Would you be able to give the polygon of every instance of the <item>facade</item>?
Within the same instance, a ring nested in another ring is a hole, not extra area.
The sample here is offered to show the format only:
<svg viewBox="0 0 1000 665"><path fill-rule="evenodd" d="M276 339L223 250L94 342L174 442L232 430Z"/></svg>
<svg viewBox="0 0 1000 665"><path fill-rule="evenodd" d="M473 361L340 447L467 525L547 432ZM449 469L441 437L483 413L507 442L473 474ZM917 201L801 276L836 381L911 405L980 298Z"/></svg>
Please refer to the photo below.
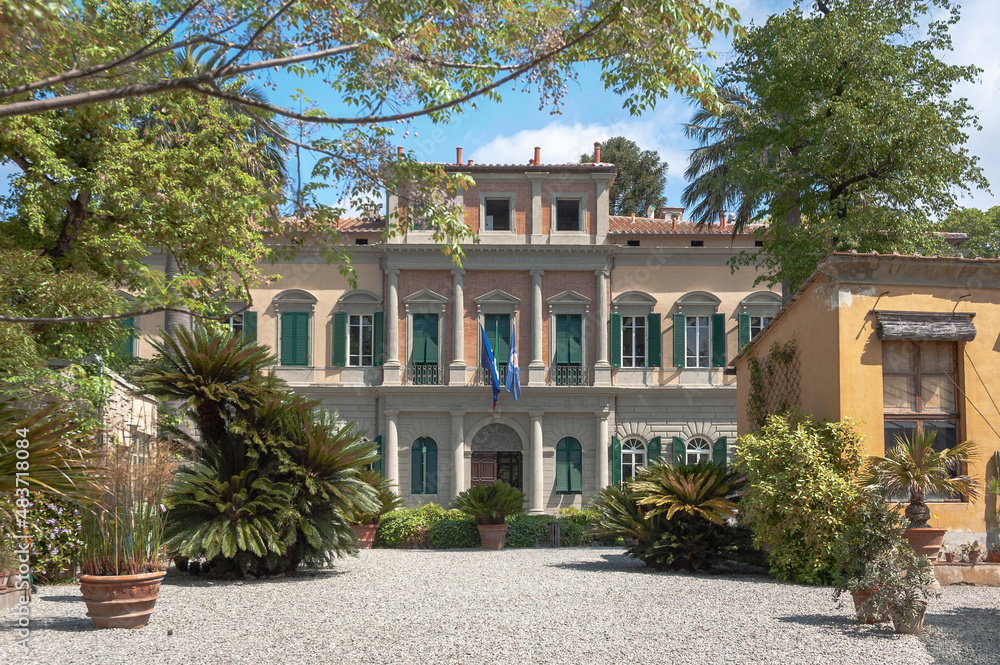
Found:
<svg viewBox="0 0 1000 665"><path fill-rule="evenodd" d="M770 386L786 385L785 395L813 416L837 421L852 416L865 437L870 455L883 455L899 435L907 436L918 430L936 430L936 445L947 446L970 438L979 444L980 454L965 472L984 483L997 473L994 454L1000 447L997 376L1000 372L1000 260L884 255L834 254L827 258L761 334L733 362L738 376L738 428L740 435L753 429L749 357L765 358L773 344L784 345L793 339L797 350L786 371L772 367ZM961 497L929 497L933 527L984 533L987 519L997 508L995 496L973 505Z"/></svg>
<svg viewBox="0 0 1000 665"><path fill-rule="evenodd" d="M467 224L482 240L468 246L461 268L440 252L427 229L384 240L382 218L342 219L341 241L352 246L357 289L317 253L302 249L293 261L268 268L284 276L278 283L253 290L253 309L233 324L275 350L280 360L273 370L300 393L337 409L342 419L357 421L382 446L382 470L409 504L445 503L472 484L504 479L526 491L530 513L551 513L568 506L581 507L600 488L632 476L637 468L654 459L721 460L731 454L736 432L736 377L725 367L744 342L779 310L780 295L754 288L752 270L731 271L726 262L737 252L754 248L753 237L735 238L723 224L700 230L682 219L683 209L662 208L651 218L609 216L608 192L617 168L603 163L544 165L537 152L530 165L446 164L444 170L471 174L477 185L459 195ZM480 368L480 325L492 342L503 383L511 347L516 344L522 393L517 401L504 390L493 410L491 389ZM140 322L143 333L156 333L156 316ZM395 214L401 201L390 195L386 212ZM137 353L149 354L145 340Z"/></svg>

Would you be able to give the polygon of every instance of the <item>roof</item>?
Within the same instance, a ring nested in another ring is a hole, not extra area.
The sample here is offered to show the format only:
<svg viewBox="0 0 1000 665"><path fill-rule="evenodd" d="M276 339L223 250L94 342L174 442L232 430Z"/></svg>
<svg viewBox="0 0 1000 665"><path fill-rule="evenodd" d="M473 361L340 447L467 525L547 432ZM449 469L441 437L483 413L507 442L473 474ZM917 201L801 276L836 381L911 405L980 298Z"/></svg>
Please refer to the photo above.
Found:
<svg viewBox="0 0 1000 665"><path fill-rule="evenodd" d="M347 217L339 219L337 226L338 231L346 232L381 233L385 227L385 218L380 216L376 218L366 217Z"/></svg>
<svg viewBox="0 0 1000 665"><path fill-rule="evenodd" d="M581 173L605 173L616 174L619 169L612 163L581 163L528 165L522 164L476 164L438 163L431 162L426 164L432 166L442 166L446 172L471 173L494 173L498 172L529 173L566 172Z"/></svg>
<svg viewBox="0 0 1000 665"><path fill-rule="evenodd" d="M675 223L672 220L632 216L609 216L609 234L616 235L733 235L733 226L701 225L692 221L679 221ZM752 225L748 230L756 229L757 225Z"/></svg>

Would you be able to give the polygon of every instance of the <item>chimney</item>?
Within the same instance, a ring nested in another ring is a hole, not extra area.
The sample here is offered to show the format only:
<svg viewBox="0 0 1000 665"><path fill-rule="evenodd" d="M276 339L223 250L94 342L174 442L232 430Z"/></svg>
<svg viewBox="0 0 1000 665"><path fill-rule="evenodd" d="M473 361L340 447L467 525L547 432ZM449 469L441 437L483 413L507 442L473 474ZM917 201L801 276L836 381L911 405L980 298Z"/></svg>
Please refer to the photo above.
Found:
<svg viewBox="0 0 1000 665"><path fill-rule="evenodd" d="M461 146L456 147L456 164L461 165L463 162L463 150Z"/></svg>
<svg viewBox="0 0 1000 665"><path fill-rule="evenodd" d="M598 141L594 141L594 152L593 157L594 163L601 163L601 143Z"/></svg>
<svg viewBox="0 0 1000 665"><path fill-rule="evenodd" d="M404 149L402 146L398 146L397 149L397 157L401 159L404 155Z"/></svg>
<svg viewBox="0 0 1000 665"><path fill-rule="evenodd" d="M530 159L528 163L529 166L533 166L535 165L535 161L534 159Z"/></svg>
<svg viewBox="0 0 1000 665"><path fill-rule="evenodd" d="M534 164L536 165L540 165L541 163L540 152L541 151L540 147L536 146L534 149Z"/></svg>
<svg viewBox="0 0 1000 665"><path fill-rule="evenodd" d="M474 161L471 159L469 159L467 165L470 166L474 166Z"/></svg>
<svg viewBox="0 0 1000 665"><path fill-rule="evenodd" d="M720 228L725 228L726 222L726 213L727 212L724 211L720 212Z"/></svg>
<svg viewBox="0 0 1000 665"><path fill-rule="evenodd" d="M676 215L672 217L672 229L675 233L677 230L677 225L678 215L677 217Z"/></svg>

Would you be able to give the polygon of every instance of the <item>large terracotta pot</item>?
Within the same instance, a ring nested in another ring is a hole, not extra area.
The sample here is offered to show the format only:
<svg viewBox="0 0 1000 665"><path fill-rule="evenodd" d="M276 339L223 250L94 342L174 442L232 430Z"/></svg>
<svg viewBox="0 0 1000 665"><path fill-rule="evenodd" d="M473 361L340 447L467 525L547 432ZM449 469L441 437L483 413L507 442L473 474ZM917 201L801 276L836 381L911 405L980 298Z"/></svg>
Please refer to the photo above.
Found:
<svg viewBox="0 0 1000 665"><path fill-rule="evenodd" d="M947 529L925 528L912 528L904 530L904 536L912 547L916 554L929 557L932 561L936 559L942 544L944 534L947 532Z"/></svg>
<svg viewBox="0 0 1000 665"><path fill-rule="evenodd" d="M364 524L360 525L351 525L358 539L358 544L359 549L368 549L372 548L375 538L378 526L377 524Z"/></svg>
<svg viewBox="0 0 1000 665"><path fill-rule="evenodd" d="M875 624L889 621L890 617L884 612L878 613L874 613L862 607L871 594L871 590L864 590L862 591L851 591L851 594L859 621L863 621L868 624Z"/></svg>
<svg viewBox="0 0 1000 665"><path fill-rule="evenodd" d="M114 576L80 575L79 578L81 591L88 608L87 614L97 628L140 628L146 626L154 609L155 601L160 597L159 593L165 572L155 572L132 575Z"/></svg>
<svg viewBox="0 0 1000 665"><path fill-rule="evenodd" d="M506 532L508 527L505 523L501 525L477 525L480 534L482 549L498 550L502 549L504 545Z"/></svg>
<svg viewBox="0 0 1000 665"><path fill-rule="evenodd" d="M916 601L918 608L917 614L910 622L906 622L898 615L894 611L892 614L892 619L894 626L896 632L906 634L919 634L922 630L927 604L925 601Z"/></svg>

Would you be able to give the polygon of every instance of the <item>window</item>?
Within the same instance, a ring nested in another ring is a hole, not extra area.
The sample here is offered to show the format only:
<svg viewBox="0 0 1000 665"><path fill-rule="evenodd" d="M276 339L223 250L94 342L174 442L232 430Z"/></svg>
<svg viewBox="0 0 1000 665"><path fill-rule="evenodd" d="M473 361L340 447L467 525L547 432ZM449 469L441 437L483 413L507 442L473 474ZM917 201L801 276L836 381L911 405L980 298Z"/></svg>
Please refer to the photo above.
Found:
<svg viewBox="0 0 1000 665"><path fill-rule="evenodd" d="M483 326L488 340L493 351L501 385L505 384L507 365L510 354L511 328L511 316L507 314L483 314ZM480 362L480 368L484 374L482 382L488 384L490 379Z"/></svg>
<svg viewBox="0 0 1000 665"><path fill-rule="evenodd" d="M381 307L381 300L373 293L361 290L356 290L345 294L338 300L337 307L339 311L335 311L332 315L331 337L332 341L332 359L331 363L333 367L366 367L381 366L384 362L384 342L385 313L377 310Z"/></svg>
<svg viewBox="0 0 1000 665"><path fill-rule="evenodd" d="M625 440L622 444L622 457L621 462L622 472L621 476L623 481L628 482L634 480L636 474L646 463L646 451L645 446L640 440L633 438Z"/></svg>
<svg viewBox="0 0 1000 665"><path fill-rule="evenodd" d="M413 385L438 385L438 314L416 313L412 315L412 345Z"/></svg>
<svg viewBox="0 0 1000 665"><path fill-rule="evenodd" d="M485 219L484 230L489 231L511 231L510 199L506 198L489 198L485 200Z"/></svg>
<svg viewBox="0 0 1000 665"><path fill-rule="evenodd" d="M437 443L429 437L421 437L415 440L411 448L411 494L437 494Z"/></svg>
<svg viewBox="0 0 1000 665"><path fill-rule="evenodd" d="M557 493L582 493L582 448L580 442L572 437L565 437L558 442L556 449L556 461Z"/></svg>
<svg viewBox="0 0 1000 665"><path fill-rule="evenodd" d="M359 246L364 246L368 245L368 239L366 238L356 238L355 240L355 244Z"/></svg>
<svg viewBox="0 0 1000 665"><path fill-rule="evenodd" d="M691 247L704 247L704 241L702 240L692 240L690 244Z"/></svg>
<svg viewBox="0 0 1000 665"><path fill-rule="evenodd" d="M638 240L627 240L626 242L627 246L632 247L639 247L640 245L640 241Z"/></svg>
<svg viewBox="0 0 1000 665"><path fill-rule="evenodd" d="M886 452L896 446L898 437L910 440L918 433L936 432L933 448L940 451L954 446L958 440L959 405L957 391L956 342L911 341L894 340L882 342L883 362L884 445ZM961 498L927 494L926 499L936 501L957 501Z"/></svg>
<svg viewBox="0 0 1000 665"><path fill-rule="evenodd" d="M772 316L751 316L749 318L749 322L750 340L754 339L761 330L772 320Z"/></svg>
<svg viewBox="0 0 1000 665"><path fill-rule="evenodd" d="M580 216L580 205L581 201L578 199L557 199L556 204L556 231L581 231Z"/></svg>
<svg viewBox="0 0 1000 665"><path fill-rule="evenodd" d="M702 462L708 462L712 461L712 444L708 439L701 437L693 437L687 442L685 464L696 464Z"/></svg>
<svg viewBox="0 0 1000 665"><path fill-rule="evenodd" d="M646 330L647 316L622 316L622 357L621 366L627 368L646 367Z"/></svg>
<svg viewBox="0 0 1000 665"><path fill-rule="evenodd" d="M678 299L677 310L673 317L673 352L674 368L716 368L725 366L727 345L725 315L716 313L721 302L715 295L704 292L692 292Z"/></svg>
<svg viewBox="0 0 1000 665"><path fill-rule="evenodd" d="M738 316L738 349L741 353L746 345L756 338L774 317L781 307L781 299L778 294L767 291L762 291L751 294L742 300L740 307L741 311Z"/></svg>
<svg viewBox="0 0 1000 665"><path fill-rule="evenodd" d="M720 437L713 442L707 437L699 435L690 438L686 441L680 437L673 437L673 456L675 465L684 464L693 464L711 462L725 468L728 462L728 437Z"/></svg>
<svg viewBox="0 0 1000 665"><path fill-rule="evenodd" d="M685 367L692 368L706 368L710 366L710 316L686 316L685 321Z"/></svg>
<svg viewBox="0 0 1000 665"><path fill-rule="evenodd" d="M229 317L226 321L226 325L228 326L231 333L234 337L242 333L244 329L244 313L239 313Z"/></svg>
<svg viewBox="0 0 1000 665"><path fill-rule="evenodd" d="M281 316L281 366L309 366L309 312L283 312Z"/></svg>
<svg viewBox="0 0 1000 665"><path fill-rule="evenodd" d="M579 385L583 384L582 367L582 316L573 314L557 314L556 319L556 354L555 381L556 385Z"/></svg>
<svg viewBox="0 0 1000 665"><path fill-rule="evenodd" d="M364 367L374 365L374 315L348 315L348 351L347 366Z"/></svg>

